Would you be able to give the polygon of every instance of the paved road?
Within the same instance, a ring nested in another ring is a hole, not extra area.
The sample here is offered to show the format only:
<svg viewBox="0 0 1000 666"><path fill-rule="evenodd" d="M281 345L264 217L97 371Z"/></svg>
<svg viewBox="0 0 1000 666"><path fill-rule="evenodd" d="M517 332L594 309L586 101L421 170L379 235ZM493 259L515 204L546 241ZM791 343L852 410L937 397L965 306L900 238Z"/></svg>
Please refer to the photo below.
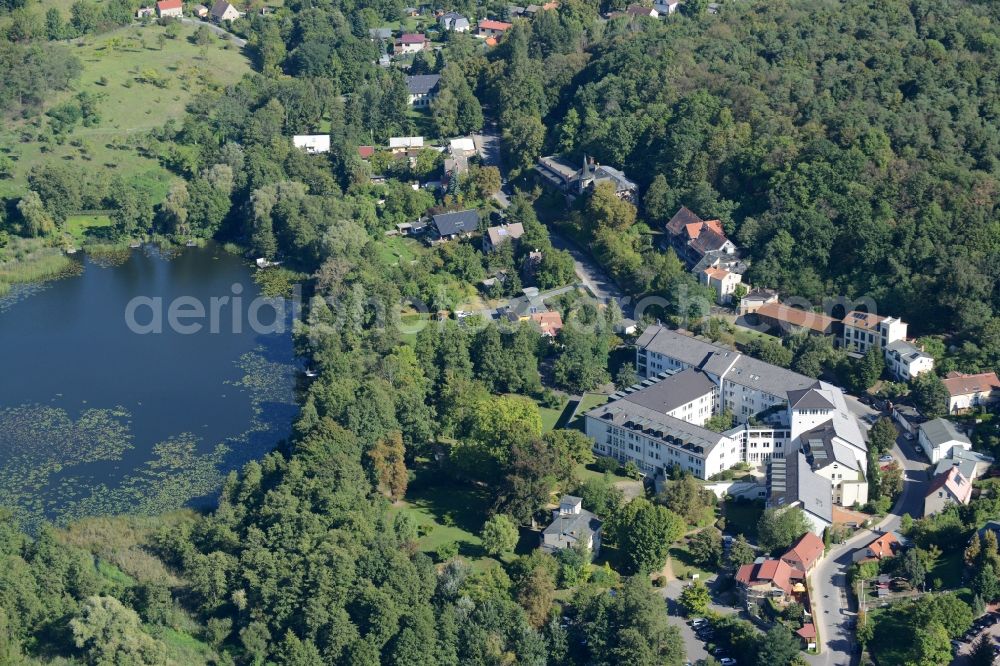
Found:
<svg viewBox="0 0 1000 666"><path fill-rule="evenodd" d="M808 656L808 662L822 666L849 666L857 663L856 640L849 622L853 621L854 613L850 613L846 586L848 572L853 563L852 555L854 550L870 542L879 531L893 531L899 528L902 514L907 513L914 517L922 516L922 503L928 482L926 476L927 464L918 458L911 444L900 435L891 452L904 470L904 489L890 513L872 529L860 531L845 543L833 548L817 566L811 577L814 600L815 621L819 630L822 650L820 654ZM857 413L863 410L874 412L850 397L849 408Z"/></svg>
<svg viewBox="0 0 1000 666"><path fill-rule="evenodd" d="M580 280L596 298L605 303L613 298L619 301L623 311L629 316L624 293L594 260L579 246L550 229L550 238L555 248L569 251L574 261L575 270Z"/></svg>
<svg viewBox="0 0 1000 666"><path fill-rule="evenodd" d="M246 40L236 36L216 24L189 17L184 17L179 19L180 22L189 25L202 25L207 27L213 32L218 35L228 37L233 43L242 48L247 44Z"/></svg>

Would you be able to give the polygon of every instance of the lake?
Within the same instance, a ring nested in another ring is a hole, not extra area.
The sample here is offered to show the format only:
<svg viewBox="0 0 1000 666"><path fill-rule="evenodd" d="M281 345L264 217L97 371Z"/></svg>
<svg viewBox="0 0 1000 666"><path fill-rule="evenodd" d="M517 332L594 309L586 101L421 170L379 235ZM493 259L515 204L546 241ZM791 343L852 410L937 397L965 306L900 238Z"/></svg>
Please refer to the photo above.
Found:
<svg viewBox="0 0 1000 666"><path fill-rule="evenodd" d="M0 497L0 506L12 507L28 528L45 519L61 522L88 515L129 512L156 513L185 506L212 504L225 474L252 459L259 459L289 434L297 409L294 387L298 374L291 337L291 301L264 304L250 268L242 259L213 244L203 248L184 248L167 255L151 247L133 250L112 265L79 255L81 274L38 285L17 288L0 302ZM285 313L275 322L279 303ZM206 316L194 317L200 304Z"/></svg>

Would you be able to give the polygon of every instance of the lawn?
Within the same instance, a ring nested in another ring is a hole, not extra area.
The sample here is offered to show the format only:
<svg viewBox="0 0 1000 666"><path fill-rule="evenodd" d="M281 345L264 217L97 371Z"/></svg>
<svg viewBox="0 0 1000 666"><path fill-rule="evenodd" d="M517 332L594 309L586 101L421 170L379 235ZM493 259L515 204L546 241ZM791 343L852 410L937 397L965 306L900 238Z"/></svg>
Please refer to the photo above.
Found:
<svg viewBox="0 0 1000 666"><path fill-rule="evenodd" d="M111 226L110 216L105 215L75 215L68 218L65 224L65 231L76 245L81 245L89 241L106 239L106 232Z"/></svg>
<svg viewBox="0 0 1000 666"><path fill-rule="evenodd" d="M723 512L726 522L726 531L735 534L742 534L749 540L755 540L757 531L757 523L763 511L762 503L753 501L739 502L731 499L726 501L723 507Z"/></svg>
<svg viewBox="0 0 1000 666"><path fill-rule="evenodd" d="M82 90L99 95L97 122L89 127L78 124L64 137L53 137L49 127L49 118L43 114L30 119L6 123L0 129L0 148L15 161L11 177L0 181L0 197L20 196L26 188L26 176L35 165L58 162L68 164L97 179L116 174L140 183L159 203L170 186L171 174L154 158L137 150L145 143L137 137L142 133L183 117L186 106L195 95L204 90L233 83L250 71L249 61L236 47L226 48L227 42L216 38L204 49L188 39L194 34L195 26L183 26L177 39L166 39L160 49L159 36L165 34L165 28L152 24L125 27L111 32L74 40L72 48L83 65L83 72L73 89L53 96L47 108L66 102ZM141 81L158 77L161 87Z"/></svg>
<svg viewBox="0 0 1000 666"><path fill-rule="evenodd" d="M435 477L433 471L423 468L417 470L415 479L411 482L402 507L393 510L407 513L417 524L419 551L431 553L448 542L458 542L460 555L471 560L489 560L482 548L479 535L491 504L489 495L485 490L463 485L451 485L442 479ZM481 567L491 566L491 562L484 562Z"/></svg>
<svg viewBox="0 0 1000 666"><path fill-rule="evenodd" d="M382 239L378 246L378 251L380 256L384 262L390 265L397 265L403 263L410 263L426 252L426 248L418 241L412 238L397 236L390 236Z"/></svg>
<svg viewBox="0 0 1000 666"><path fill-rule="evenodd" d="M669 563L674 576L679 579L686 580L691 579L693 575L698 575L700 581L704 581L714 573L703 569L695 564L689 551L685 548L683 544L672 546L669 550Z"/></svg>
<svg viewBox="0 0 1000 666"><path fill-rule="evenodd" d="M958 548L949 553L945 553L941 555L934 567L927 575L927 581L933 581L940 579L942 589L954 589L962 586L962 577L965 566L963 559L964 554L962 549Z"/></svg>

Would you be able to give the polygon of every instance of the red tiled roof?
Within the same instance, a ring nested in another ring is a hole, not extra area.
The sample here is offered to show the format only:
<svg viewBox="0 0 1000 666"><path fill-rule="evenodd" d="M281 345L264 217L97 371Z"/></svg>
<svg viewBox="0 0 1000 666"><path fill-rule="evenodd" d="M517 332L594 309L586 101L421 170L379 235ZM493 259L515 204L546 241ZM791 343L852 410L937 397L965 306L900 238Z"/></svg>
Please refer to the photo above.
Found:
<svg viewBox="0 0 1000 666"><path fill-rule="evenodd" d="M490 37L485 40L487 45L493 47L491 46L495 46L499 43L498 42L495 37Z"/></svg>
<svg viewBox="0 0 1000 666"><path fill-rule="evenodd" d="M359 156L363 159L368 159L374 155L375 149L373 146L358 146L358 152Z"/></svg>
<svg viewBox="0 0 1000 666"><path fill-rule="evenodd" d="M796 633L801 637L805 639L810 639L815 638L817 634L814 624L808 623L803 625Z"/></svg>
<svg viewBox="0 0 1000 666"><path fill-rule="evenodd" d="M704 273L710 277L721 281L730 274L729 271L722 269L714 267L710 267L703 270Z"/></svg>
<svg viewBox="0 0 1000 666"><path fill-rule="evenodd" d="M851 311L846 314L843 321L844 325L849 325L856 328L871 330L877 329L879 323L887 317L885 317L874 314L857 311Z"/></svg>
<svg viewBox="0 0 1000 666"><path fill-rule="evenodd" d="M483 19L478 22L479 29L486 29L500 31L505 31L513 25L510 23L487 19Z"/></svg>
<svg viewBox="0 0 1000 666"><path fill-rule="evenodd" d="M778 303L766 303L759 308L756 313L760 317L765 317L780 322L786 322L795 326L808 328L816 332L825 333L837 321L832 318L822 314L810 312Z"/></svg>
<svg viewBox="0 0 1000 666"><path fill-rule="evenodd" d="M887 532L868 545L867 548L872 552L874 556L880 559L884 557L891 557L895 554L893 547L899 545L899 542L891 532Z"/></svg>
<svg viewBox="0 0 1000 666"><path fill-rule="evenodd" d="M403 44L412 44L423 43L427 41L427 37L423 34L405 33L399 37L399 42Z"/></svg>
<svg viewBox="0 0 1000 666"><path fill-rule="evenodd" d="M759 563L749 564L741 566L736 575L736 580L747 586L770 582L789 595L792 591L792 585L791 580L793 572L790 566L784 561L771 559Z"/></svg>
<svg viewBox="0 0 1000 666"><path fill-rule="evenodd" d="M695 223L699 223L703 222L700 217L684 206L683 205L668 222L666 226L667 231L673 235L677 235L681 233L688 224Z"/></svg>
<svg viewBox="0 0 1000 666"><path fill-rule="evenodd" d="M807 532L795 542L789 550L783 555L781 559L789 564L798 568L804 571L808 571L822 555L825 549L823 542L817 535L812 532Z"/></svg>
<svg viewBox="0 0 1000 666"><path fill-rule="evenodd" d="M563 322L560 313L555 311L531 314L531 319L539 325L543 334L549 336L555 336L563 328Z"/></svg>
<svg viewBox="0 0 1000 666"><path fill-rule="evenodd" d="M942 381L952 397L960 395L1000 391L1000 379L995 372L975 374L964 374L953 371Z"/></svg>
<svg viewBox="0 0 1000 666"><path fill-rule="evenodd" d="M159 10L165 10L178 9L182 8L182 0L162 0L156 3Z"/></svg>

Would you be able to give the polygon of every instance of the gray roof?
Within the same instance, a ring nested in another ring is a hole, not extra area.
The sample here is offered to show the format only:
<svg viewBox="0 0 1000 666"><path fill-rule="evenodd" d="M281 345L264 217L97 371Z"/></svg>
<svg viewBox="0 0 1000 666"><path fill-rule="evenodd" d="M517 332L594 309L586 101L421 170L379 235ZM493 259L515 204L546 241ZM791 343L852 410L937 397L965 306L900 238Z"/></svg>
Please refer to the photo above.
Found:
<svg viewBox="0 0 1000 666"><path fill-rule="evenodd" d="M421 75L407 76L406 81L407 89L410 94L427 94L431 92L438 86L441 76L437 74L429 74L427 75Z"/></svg>
<svg viewBox="0 0 1000 666"><path fill-rule="evenodd" d="M798 505L805 511L820 518L828 523L832 523L832 487L830 481L813 472L805 456L795 452L790 457L783 459L773 459L768 468L768 486L770 493L770 505L776 508Z"/></svg>
<svg viewBox="0 0 1000 666"><path fill-rule="evenodd" d="M476 231L479 225L479 216L476 210L466 210L464 211L454 212L434 215L433 220L438 232L441 236L449 236L464 233L470 233Z"/></svg>
<svg viewBox="0 0 1000 666"><path fill-rule="evenodd" d="M711 354L722 349L706 341L668 329L662 326L654 325L647 327L636 343L638 347L675 358L690 366L699 367L707 358Z"/></svg>
<svg viewBox="0 0 1000 666"><path fill-rule="evenodd" d="M716 390L717 386L705 373L689 368L625 396L621 399L661 412L666 413Z"/></svg>
<svg viewBox="0 0 1000 666"><path fill-rule="evenodd" d="M931 356L910 343L903 340L897 340L887 345L886 350L897 353L902 358L911 361L923 357L931 358Z"/></svg>
<svg viewBox="0 0 1000 666"><path fill-rule="evenodd" d="M636 183L627 178L623 172L613 167L602 165L594 169L594 180L601 181L607 180L612 182L615 186L617 192L629 191L637 189Z"/></svg>
<svg viewBox="0 0 1000 666"><path fill-rule="evenodd" d="M830 410L835 409L835 405L830 402L823 394L811 387L812 388L789 391L788 396L789 405L794 409L815 409Z"/></svg>
<svg viewBox="0 0 1000 666"><path fill-rule="evenodd" d="M393 32L392 28L369 28L369 34L372 39L378 39L387 40L391 39Z"/></svg>
<svg viewBox="0 0 1000 666"><path fill-rule="evenodd" d="M803 455L813 470L818 470L832 463L838 463L855 470L860 469L860 462L857 455L847 446L840 442L836 430L830 422L803 433L800 437Z"/></svg>
<svg viewBox="0 0 1000 666"><path fill-rule="evenodd" d="M965 435L958 431L952 423L942 418L937 418L920 425L920 430L923 432L924 436L933 447L951 441L956 441L971 445L971 441Z"/></svg>
<svg viewBox="0 0 1000 666"><path fill-rule="evenodd" d="M595 514L581 509L579 514L564 514L556 516L553 520L543 531L543 548L553 550L571 547L581 540L585 541L601 528L602 522Z"/></svg>
<svg viewBox="0 0 1000 666"><path fill-rule="evenodd" d="M964 478L971 479L976 478L977 462L974 460L963 459L943 458L938 462L933 471L932 478L948 471L952 467L958 467L959 471Z"/></svg>
<svg viewBox="0 0 1000 666"><path fill-rule="evenodd" d="M720 346L659 326L654 325L647 328L636 342L636 346L674 358L686 364L720 376L724 373L724 379L740 385L764 391L772 395L784 398L792 391L808 389L817 386L817 380L739 353L733 350Z"/></svg>
<svg viewBox="0 0 1000 666"><path fill-rule="evenodd" d="M787 392L810 387L816 383L814 379L742 354L731 371L726 375L725 379L734 383L761 390L780 397L787 397Z"/></svg>
<svg viewBox="0 0 1000 666"><path fill-rule="evenodd" d="M632 394L586 412L587 417L601 420L623 428L641 432L648 437L661 440L669 444L683 448L699 455L706 455L728 438L721 434L665 414L657 409L653 409L631 400Z"/></svg>

